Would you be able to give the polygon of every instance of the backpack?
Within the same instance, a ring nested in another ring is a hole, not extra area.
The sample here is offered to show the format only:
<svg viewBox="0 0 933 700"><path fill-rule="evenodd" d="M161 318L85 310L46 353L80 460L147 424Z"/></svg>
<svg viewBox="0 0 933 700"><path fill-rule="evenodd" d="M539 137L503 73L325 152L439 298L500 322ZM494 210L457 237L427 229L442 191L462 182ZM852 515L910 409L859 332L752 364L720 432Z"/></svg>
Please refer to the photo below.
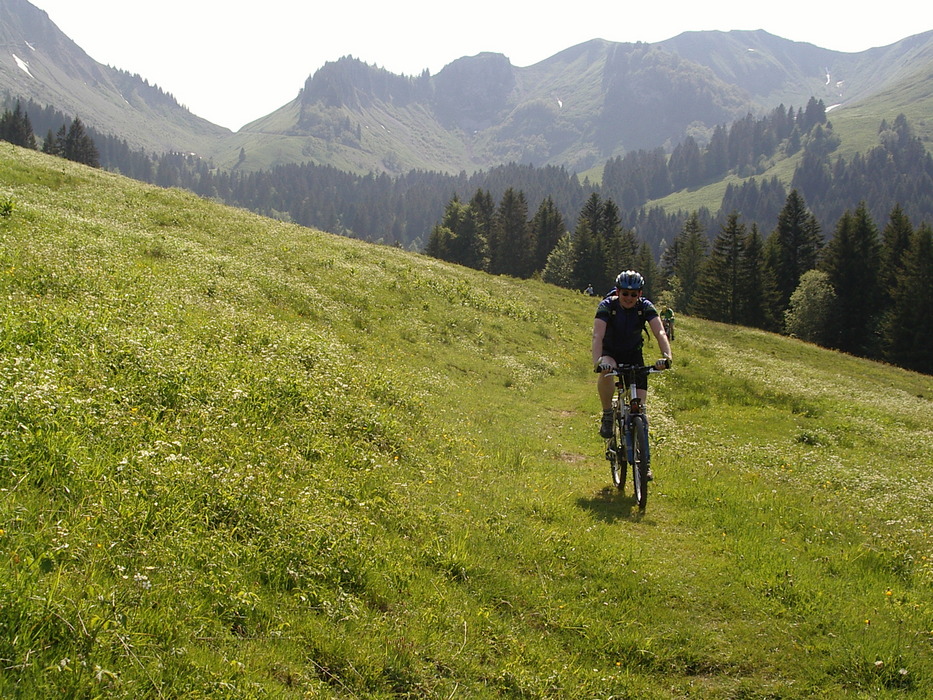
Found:
<svg viewBox="0 0 933 700"><path fill-rule="evenodd" d="M614 327L612 322L616 314L621 310L614 289L603 297L603 301L609 300L610 316L609 322L607 325L607 333L611 333ZM641 321L641 328L642 332L648 339L650 344L651 336L647 322L644 317L644 305L638 302L636 306L636 311L639 321ZM639 297L639 302L642 300Z"/></svg>

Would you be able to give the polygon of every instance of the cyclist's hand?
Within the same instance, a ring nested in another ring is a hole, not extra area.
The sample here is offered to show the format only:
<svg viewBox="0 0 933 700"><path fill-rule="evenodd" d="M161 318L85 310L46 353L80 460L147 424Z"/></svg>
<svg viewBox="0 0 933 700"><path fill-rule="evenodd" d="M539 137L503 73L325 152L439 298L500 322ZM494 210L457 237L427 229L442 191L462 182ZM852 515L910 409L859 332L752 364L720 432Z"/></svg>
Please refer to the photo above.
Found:
<svg viewBox="0 0 933 700"><path fill-rule="evenodd" d="M657 360L654 367L658 370L662 370L669 369L671 365L671 360L668 358L662 358Z"/></svg>
<svg viewBox="0 0 933 700"><path fill-rule="evenodd" d="M612 365L605 361L606 360L602 360L595 365L594 372L597 373L603 373L612 369Z"/></svg>

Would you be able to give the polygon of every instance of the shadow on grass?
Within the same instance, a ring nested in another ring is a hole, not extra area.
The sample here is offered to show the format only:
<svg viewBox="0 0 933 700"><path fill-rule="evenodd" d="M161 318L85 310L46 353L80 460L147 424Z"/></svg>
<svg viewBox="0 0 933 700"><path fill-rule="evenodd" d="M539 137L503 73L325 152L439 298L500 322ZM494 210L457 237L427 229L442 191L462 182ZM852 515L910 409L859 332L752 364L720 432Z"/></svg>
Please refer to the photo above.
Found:
<svg viewBox="0 0 933 700"><path fill-rule="evenodd" d="M611 486L606 486L595 494L592 498L578 498L577 506L590 512L598 520L609 523L621 520L641 520L645 514L638 509L636 499L629 493L624 493Z"/></svg>

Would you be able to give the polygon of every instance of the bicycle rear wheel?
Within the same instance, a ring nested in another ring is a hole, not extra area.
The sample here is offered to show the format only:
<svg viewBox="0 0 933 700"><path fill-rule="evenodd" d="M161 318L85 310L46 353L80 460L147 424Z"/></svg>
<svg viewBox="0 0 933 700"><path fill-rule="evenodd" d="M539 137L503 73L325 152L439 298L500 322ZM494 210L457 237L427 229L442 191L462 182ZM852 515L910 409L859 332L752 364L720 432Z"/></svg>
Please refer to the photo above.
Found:
<svg viewBox="0 0 933 700"><path fill-rule="evenodd" d="M647 426L644 416L635 414L631 418L631 424L634 456L633 475L634 494L640 510L644 511L646 507L648 494L648 479L649 455Z"/></svg>
<svg viewBox="0 0 933 700"><path fill-rule="evenodd" d="M613 436L610 441L610 447L607 451L607 457L611 452L610 463L613 483L619 491L623 491L625 485L627 469L627 461L625 453L625 445L621 413L615 412L613 423Z"/></svg>

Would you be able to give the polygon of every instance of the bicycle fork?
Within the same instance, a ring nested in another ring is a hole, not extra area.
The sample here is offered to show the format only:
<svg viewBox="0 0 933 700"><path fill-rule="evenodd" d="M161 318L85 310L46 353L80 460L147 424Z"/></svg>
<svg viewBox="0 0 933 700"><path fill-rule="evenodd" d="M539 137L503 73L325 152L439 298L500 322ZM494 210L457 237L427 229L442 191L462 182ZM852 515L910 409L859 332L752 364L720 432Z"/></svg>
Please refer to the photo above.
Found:
<svg viewBox="0 0 933 700"><path fill-rule="evenodd" d="M647 414L644 410L640 399L636 398L632 398L631 403L624 412L623 421L623 433L625 441L626 456L629 464L635 465L634 445L632 423L632 417L638 415L642 417L646 432L648 428L648 418ZM650 464L650 450L648 441L645 441L643 447L645 453L642 457L646 465Z"/></svg>
<svg viewBox="0 0 933 700"><path fill-rule="evenodd" d="M606 453L607 459L623 457L623 450L627 463L635 465L634 443L632 425L632 415L638 415L643 418L645 430L648 430L648 417L641 400L636 394L636 390L633 384L630 390L631 396L626 404L621 402L622 394L620 392L612 398L612 409L615 420L620 420L624 444L616 444L615 437L606 439L607 446ZM645 441L643 457L646 465L650 463L650 451L647 441Z"/></svg>

